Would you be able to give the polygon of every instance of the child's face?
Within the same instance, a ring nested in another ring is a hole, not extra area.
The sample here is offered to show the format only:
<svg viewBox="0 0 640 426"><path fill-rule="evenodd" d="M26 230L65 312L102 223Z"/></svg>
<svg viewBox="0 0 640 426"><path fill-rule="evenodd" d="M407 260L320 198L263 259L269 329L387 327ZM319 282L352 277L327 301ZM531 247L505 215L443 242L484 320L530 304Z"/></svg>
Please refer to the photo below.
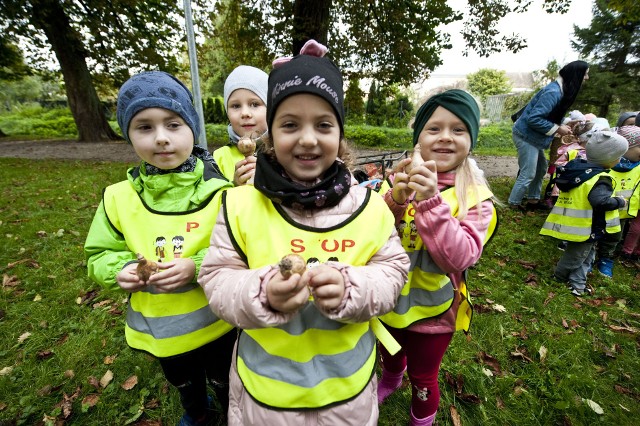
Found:
<svg viewBox="0 0 640 426"><path fill-rule="evenodd" d="M340 129L338 120L334 111L330 104L320 97L312 94L303 93L289 96L282 101L277 108L272 126L271 135L277 160L283 167L289 176L295 180L303 182L312 182L323 175L326 170L334 163L338 155L340 143Z"/></svg>
<svg viewBox="0 0 640 426"><path fill-rule="evenodd" d="M432 160L436 162L438 172L447 172L456 168L468 156L471 145L471 137L469 132L462 120L445 108L438 106L423 128L419 136L418 141L420 145L422 157L425 161Z"/></svg>
<svg viewBox="0 0 640 426"><path fill-rule="evenodd" d="M129 137L136 153L143 161L160 169L167 170L173 169L185 162L192 152L194 144L194 136L191 129L179 115L171 111L160 108L147 108L136 114L131 121L129 127Z"/></svg>
<svg viewBox="0 0 640 426"><path fill-rule="evenodd" d="M631 126L635 124L635 116L631 116L633 117L630 117L626 120L624 121L620 127L627 126Z"/></svg>
<svg viewBox="0 0 640 426"><path fill-rule="evenodd" d="M628 149L624 156L626 159L633 163L640 161L640 145L637 145L633 147Z"/></svg>
<svg viewBox="0 0 640 426"><path fill-rule="evenodd" d="M245 89L236 89L231 95L228 100L227 109L227 116L235 133L241 137L255 132L261 135L267 130L266 115L266 106L260 98L252 91Z"/></svg>

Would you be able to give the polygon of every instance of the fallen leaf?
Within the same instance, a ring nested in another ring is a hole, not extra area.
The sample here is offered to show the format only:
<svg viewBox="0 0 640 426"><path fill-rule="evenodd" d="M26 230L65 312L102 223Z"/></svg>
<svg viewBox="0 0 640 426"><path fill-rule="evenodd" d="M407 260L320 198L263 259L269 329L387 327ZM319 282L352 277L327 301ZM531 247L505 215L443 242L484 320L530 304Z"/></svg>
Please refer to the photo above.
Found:
<svg viewBox="0 0 640 426"><path fill-rule="evenodd" d="M100 386L99 382L97 378L93 376L90 376L88 379L88 384L99 390Z"/></svg>
<svg viewBox="0 0 640 426"><path fill-rule="evenodd" d="M37 231L36 234L38 237L46 237L47 235L46 231L42 230L39 231Z"/></svg>
<svg viewBox="0 0 640 426"><path fill-rule="evenodd" d="M66 370L63 375L66 378L73 378L75 375L74 371L72 370Z"/></svg>
<svg viewBox="0 0 640 426"><path fill-rule="evenodd" d="M624 410L628 412L630 412L630 410L622 405L620 404L618 405Z"/></svg>
<svg viewBox="0 0 640 426"><path fill-rule="evenodd" d="M42 299L41 295L37 294L36 295L33 300L34 302L38 302L42 300Z"/></svg>
<svg viewBox="0 0 640 426"><path fill-rule="evenodd" d="M582 401L586 403L595 413L600 415L604 414L604 412L600 405L593 401L589 399L584 399L583 397Z"/></svg>
<svg viewBox="0 0 640 426"><path fill-rule="evenodd" d="M44 350L43 351L39 351L36 355L37 359L42 360L44 360L52 357L55 354L50 350Z"/></svg>
<svg viewBox="0 0 640 426"><path fill-rule="evenodd" d="M26 332L24 333L18 337L18 343L22 343L31 336L31 334L30 332Z"/></svg>
<svg viewBox="0 0 640 426"><path fill-rule="evenodd" d="M112 355L110 356L106 356L104 360L104 364L108 365L113 364L114 360L117 358L117 355Z"/></svg>
<svg viewBox="0 0 640 426"><path fill-rule="evenodd" d="M127 379L125 381L122 385L123 390L130 390L134 387L135 387L138 382L138 378L136 375L132 375Z"/></svg>
<svg viewBox="0 0 640 426"><path fill-rule="evenodd" d="M64 234L65 230L63 229L59 229L55 234L55 236L60 237L62 237Z"/></svg>
<svg viewBox="0 0 640 426"><path fill-rule="evenodd" d="M14 287L19 286L20 282L17 277L18 276L10 276L6 274L3 274L3 288L6 287Z"/></svg>
<svg viewBox="0 0 640 426"><path fill-rule="evenodd" d="M113 373L110 371L112 370L107 370L106 372L100 380L100 385L102 388L106 388L106 387L113 379Z"/></svg>
<svg viewBox="0 0 640 426"><path fill-rule="evenodd" d="M0 370L0 376L4 376L8 375L12 372L13 368L14 367L5 367Z"/></svg>
<svg viewBox="0 0 640 426"><path fill-rule="evenodd" d="M97 404L99 400L99 395L95 393L91 394L89 394L83 398L81 405L82 405L82 412L86 412Z"/></svg>
<svg viewBox="0 0 640 426"><path fill-rule="evenodd" d="M546 347L545 346L541 346L538 351L540 356L540 362L544 362L547 356L548 351Z"/></svg>
<svg viewBox="0 0 640 426"><path fill-rule="evenodd" d="M35 259L29 258L25 259L23 259L13 262L8 263L6 269L10 269L20 264L24 263L28 264L26 266L36 269L40 268L40 265Z"/></svg>
<svg viewBox="0 0 640 426"><path fill-rule="evenodd" d="M460 416L455 406L451 405L450 406L450 413L452 422L454 426L462 426L462 424Z"/></svg>
<svg viewBox="0 0 640 426"><path fill-rule="evenodd" d="M545 306L557 295L553 292L549 292L547 296L547 297L543 303L544 307Z"/></svg>
<svg viewBox="0 0 640 426"><path fill-rule="evenodd" d="M503 399L498 396L496 396L496 408L501 409L501 410L505 408L505 405Z"/></svg>
<svg viewBox="0 0 640 426"><path fill-rule="evenodd" d="M502 305L498 304L493 304L495 305L492 305L493 310L498 312L502 312L502 313L506 312L506 308Z"/></svg>
<svg viewBox="0 0 640 426"><path fill-rule="evenodd" d="M493 372L492 374L491 370L488 369L484 367L482 369L483 374L484 374L488 377L493 377Z"/></svg>
<svg viewBox="0 0 640 426"><path fill-rule="evenodd" d="M537 266L538 265L534 262L527 261L520 259L518 259L515 261L526 269L531 270L535 269Z"/></svg>
<svg viewBox="0 0 640 426"><path fill-rule="evenodd" d="M606 322L608 317L608 313L605 311L599 311L599 315L604 323L605 322Z"/></svg>
<svg viewBox="0 0 640 426"><path fill-rule="evenodd" d="M614 331L626 332L634 334L636 334L640 331L638 329L630 326L624 326L608 325L608 327Z"/></svg>
<svg viewBox="0 0 640 426"><path fill-rule="evenodd" d="M40 389L35 393L39 396L45 396L50 395L53 387L50 385L46 385L42 388Z"/></svg>

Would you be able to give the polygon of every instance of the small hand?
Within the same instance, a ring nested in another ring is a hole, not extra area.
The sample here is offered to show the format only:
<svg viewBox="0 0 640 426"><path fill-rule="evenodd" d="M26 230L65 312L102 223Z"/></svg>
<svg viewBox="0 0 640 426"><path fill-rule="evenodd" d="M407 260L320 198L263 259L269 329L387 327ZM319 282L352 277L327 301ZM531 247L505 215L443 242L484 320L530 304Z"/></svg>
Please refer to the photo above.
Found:
<svg viewBox="0 0 640 426"><path fill-rule="evenodd" d="M319 308L325 311L329 311L339 307L344 297L345 289L345 285L344 278L339 270L327 265L319 265L309 270L303 275L302 279L309 287L313 296L314 302Z"/></svg>
<svg viewBox="0 0 640 426"><path fill-rule="evenodd" d="M168 293L193 282L195 277L195 264L193 260L188 258L178 258L168 262L158 262L159 271L150 277L147 284L152 285L161 293Z"/></svg>
<svg viewBox="0 0 640 426"><path fill-rule="evenodd" d="M296 311L307 303L309 298L309 290L306 284L302 282L300 274L294 274L286 280L279 271L278 272L267 284L266 289L268 302L271 308L282 313L291 313Z"/></svg>
<svg viewBox="0 0 640 426"><path fill-rule="evenodd" d="M136 271L137 269L137 263L131 263L122 269L116 276L116 281L121 288L125 291L131 293L139 291L145 288L147 284L139 278Z"/></svg>
<svg viewBox="0 0 640 426"><path fill-rule="evenodd" d="M415 198L416 201L421 201L432 197L438 192L437 181L437 166L435 161L429 160L412 169L409 175L409 182L408 187L412 189L416 193Z"/></svg>
<svg viewBox="0 0 640 426"><path fill-rule="evenodd" d="M572 133L572 128L567 125L560 125L556 131L556 134L561 137Z"/></svg>
<svg viewBox="0 0 640 426"><path fill-rule="evenodd" d="M235 166L234 181L234 186L239 186L244 185L254 176L255 172L257 158L254 156L249 156L244 159L237 162Z"/></svg>
<svg viewBox="0 0 640 426"><path fill-rule="evenodd" d="M409 179L409 175L405 172L405 168L411 163L412 159L410 158L405 158L398 163L394 169L394 179L392 193L392 197L394 201L398 204L403 204L411 194L413 191L408 187Z"/></svg>

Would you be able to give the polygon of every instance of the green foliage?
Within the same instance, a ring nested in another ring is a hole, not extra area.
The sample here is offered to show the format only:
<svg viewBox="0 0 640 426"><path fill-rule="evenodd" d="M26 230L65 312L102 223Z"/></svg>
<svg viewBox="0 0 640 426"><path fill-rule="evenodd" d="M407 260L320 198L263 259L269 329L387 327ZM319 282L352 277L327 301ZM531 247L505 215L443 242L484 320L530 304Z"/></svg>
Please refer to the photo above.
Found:
<svg viewBox="0 0 640 426"><path fill-rule="evenodd" d="M10 113L0 114L0 128L5 134L14 136L21 135L27 135L48 138L63 137L72 138L77 136L77 129L73 117L67 108L46 109L36 104L32 105Z"/></svg>
<svg viewBox="0 0 640 426"><path fill-rule="evenodd" d="M484 105L488 96L510 93L512 87L505 71L485 68L483 68L474 73L467 75L468 86L471 93L479 97Z"/></svg>
<svg viewBox="0 0 640 426"><path fill-rule="evenodd" d="M352 144L359 147L376 147L392 149L397 148L408 148L412 146L411 137L411 132L406 129L397 129L378 127L363 125L349 125L345 127L345 138Z"/></svg>
<svg viewBox="0 0 640 426"><path fill-rule="evenodd" d="M363 101L364 93L360 88L360 79L356 77L353 77L349 79L347 90L345 92L345 97L344 104L347 121L353 124L361 124L363 120L365 110Z"/></svg>
<svg viewBox="0 0 640 426"><path fill-rule="evenodd" d="M21 51L16 44L14 40L10 40L4 32L0 36L0 81L4 80L9 81L19 79L28 73L29 69L24 62L24 59Z"/></svg>
<svg viewBox="0 0 640 426"><path fill-rule="evenodd" d="M223 98L218 96L214 98L206 98L203 104L205 106L203 107L205 123L219 124L227 122L227 117L223 105Z"/></svg>
<svg viewBox="0 0 640 426"><path fill-rule="evenodd" d="M503 122L494 125L481 127L478 137L478 144L474 153L480 155L503 155L506 153L513 154L514 146L512 138L512 128L511 123Z"/></svg>

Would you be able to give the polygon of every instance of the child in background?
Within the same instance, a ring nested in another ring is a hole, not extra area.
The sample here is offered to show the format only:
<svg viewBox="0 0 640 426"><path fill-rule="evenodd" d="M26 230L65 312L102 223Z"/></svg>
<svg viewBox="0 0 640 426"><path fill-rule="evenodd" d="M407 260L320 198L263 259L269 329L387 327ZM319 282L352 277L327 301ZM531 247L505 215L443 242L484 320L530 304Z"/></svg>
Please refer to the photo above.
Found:
<svg viewBox="0 0 640 426"><path fill-rule="evenodd" d="M117 104L117 120L124 136L141 159L140 165L127 170L127 180L107 187L92 223L84 246L89 277L107 289L122 289L129 294L125 333L129 346L149 353L158 358L167 380L178 389L185 412L180 421L180 425L208 424L215 420L207 392L207 380L213 385L224 418L228 401L228 376L236 333L231 325L220 320L210 311L203 291L195 280L219 209L219 191L231 186L219 173L211 154L194 144L201 129L190 91L176 78L164 72L152 71L133 76L120 88ZM172 241L173 249L167 246L157 266L159 271L145 280L137 274L138 252L151 261L159 260L156 254L156 241Z"/></svg>
<svg viewBox="0 0 640 426"><path fill-rule="evenodd" d="M421 153L422 159L408 171L402 170L412 162L412 158L403 160L397 166L400 171L391 176L393 187L383 196L398 223L415 221L417 235L404 234L402 242L411 259L412 270L396 306L392 312L380 318L403 348L398 354L392 355L384 347L380 347L382 358L382 375L378 388L378 399L381 403L400 386L406 369L412 385L412 396L410 418L410 425L431 425L434 421L439 402L438 372L443 356L456 329L468 330L471 309L464 281L465 271L479 260L485 243L493 232L497 218L490 190L482 172L468 156L476 144L479 130L479 108L474 98L462 90L448 90L427 100L418 110L414 124L413 139L415 150Z"/></svg>
<svg viewBox="0 0 640 426"><path fill-rule="evenodd" d="M624 197L627 201L627 207L619 211L620 217L622 222L628 222L628 226L620 254L621 261L630 265L636 264L640 259L640 220L638 214L638 210L640 203L640 127L633 125L626 125L619 128L617 132L628 141L629 148L617 165L613 167L610 173L617 182L616 189L616 195ZM622 231L626 228L621 222Z"/></svg>
<svg viewBox="0 0 640 426"><path fill-rule="evenodd" d="M629 111L627 112L623 112L619 117L616 126L618 128L620 128L624 126L630 126L635 125L635 120L638 114L637 110L636 112Z"/></svg>
<svg viewBox="0 0 640 426"><path fill-rule="evenodd" d="M615 183L607 171L619 162L620 158L628 149L628 143L623 137L610 131L600 131L593 134L589 139L586 146L587 159L574 159L559 169L556 183L561 191L555 205L539 233L568 241L566 248L555 269L554 276L557 280L568 283L572 295L579 296L591 294L591 289L586 286L587 274L594 262L596 242L606 235L620 231L618 210L626 205L624 198L613 196Z"/></svg>
<svg viewBox="0 0 640 426"><path fill-rule="evenodd" d="M266 134L266 119L267 87L268 75L263 71L254 67L242 65L233 70L225 80L224 91L224 104L229 122L228 131L230 142L225 146L214 151L214 157L224 176L236 186L246 184L254 174L256 161L254 156L245 157L238 149L237 144L240 138L247 136L258 140Z"/></svg>
<svg viewBox="0 0 640 426"><path fill-rule="evenodd" d="M380 197L355 183L344 161L348 153L344 136L343 82L340 71L326 58L301 54L286 62L279 61L269 77L268 128L270 137L265 140L265 151L258 154L254 184L231 189L223 194L223 208L211 238L211 248L203 263L199 278L214 312L223 319L241 328L230 376L229 425L376 425L378 418L376 399L376 340L369 321L393 308L407 275L409 262L394 228L393 217ZM291 275L277 267L282 255L297 253L306 259L317 258L320 264Z"/></svg>

